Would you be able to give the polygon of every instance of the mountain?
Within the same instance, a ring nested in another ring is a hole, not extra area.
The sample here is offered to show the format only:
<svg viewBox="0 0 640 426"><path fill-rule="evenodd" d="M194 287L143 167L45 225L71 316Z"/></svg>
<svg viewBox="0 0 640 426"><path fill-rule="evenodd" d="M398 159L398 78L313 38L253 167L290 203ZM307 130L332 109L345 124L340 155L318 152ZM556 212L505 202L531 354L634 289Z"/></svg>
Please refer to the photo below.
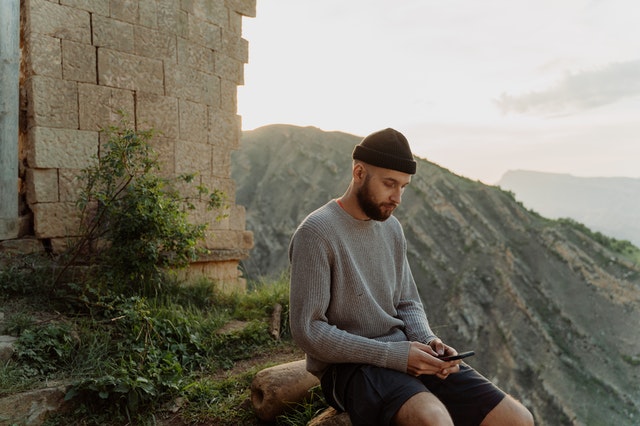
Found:
<svg viewBox="0 0 640 426"><path fill-rule="evenodd" d="M591 178L577 177L566 174L559 174L517 170L505 173L498 183L499 187L513 192L518 200L522 201L524 205L549 218L571 218L595 230L612 237L627 240L640 247L640 179L615 177L607 178L597 177Z"/></svg>
<svg viewBox="0 0 640 426"><path fill-rule="evenodd" d="M423 159L418 159L418 170L404 194L402 203L395 214L403 224L408 243L408 258L432 327L443 340L461 351L475 349L476 355L469 363L527 405L534 414L538 425L636 425L640 423L640 277L638 250L629 244L623 253L615 251L617 245L604 246L592 238L594 233L574 222L550 220L528 210L509 192L463 178ZM237 203L247 207L247 227L253 231L256 245L243 267L247 277L254 278L279 274L288 267L287 246L298 223L311 211L343 193L350 178L352 148L362 137L338 132L325 132L316 128L272 125L243 133L241 148L232 157L232 174L237 186Z"/></svg>

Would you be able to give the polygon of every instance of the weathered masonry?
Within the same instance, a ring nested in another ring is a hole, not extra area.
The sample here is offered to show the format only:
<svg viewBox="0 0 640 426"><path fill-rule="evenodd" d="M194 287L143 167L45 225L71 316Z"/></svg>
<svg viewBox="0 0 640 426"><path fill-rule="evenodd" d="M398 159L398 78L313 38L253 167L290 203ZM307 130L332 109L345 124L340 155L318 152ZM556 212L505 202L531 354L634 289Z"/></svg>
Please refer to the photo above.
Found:
<svg viewBox="0 0 640 426"><path fill-rule="evenodd" d="M242 38L242 18L255 16L257 0L1 0L0 12L0 221L0 243L3 247L36 248L60 252L77 230L75 202L79 192L78 172L89 165L99 149L100 129L120 121L119 109L140 129L154 128L161 133L153 139L165 173L172 175L195 172L204 186L224 191L229 198L228 217L217 223L215 214L203 208L193 215L193 221L210 224L206 244L211 254L192 265L188 273L207 276L227 286L243 286L237 267L253 245L252 233L245 230L244 208L234 204L235 189L230 170L231 151L239 147L242 120L237 114L237 86L243 84L244 65L248 60L248 42Z"/></svg>

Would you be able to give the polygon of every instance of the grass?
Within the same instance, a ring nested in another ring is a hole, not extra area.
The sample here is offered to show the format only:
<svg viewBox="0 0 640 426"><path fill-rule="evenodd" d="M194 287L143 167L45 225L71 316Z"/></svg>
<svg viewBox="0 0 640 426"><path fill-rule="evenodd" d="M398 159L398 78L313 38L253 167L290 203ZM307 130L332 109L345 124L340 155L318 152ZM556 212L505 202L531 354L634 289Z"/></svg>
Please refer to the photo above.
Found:
<svg viewBox="0 0 640 426"><path fill-rule="evenodd" d="M68 384L66 399L70 400L71 411L50 416L47 425L199 424L260 425L249 402L250 384L255 374L263 368L302 356L291 340L288 325L288 279L284 276L272 282L251 283L247 294L225 294L218 291L213 283L204 280L186 285L170 280L162 286L164 291L152 297L111 294L79 294L50 287L50 273L33 273L36 262L42 272L46 270L47 260L3 259L0 271L0 300L4 307L5 318L0 331L17 337L14 356L0 366L0 397L41 387L52 381ZM318 397L277 420L277 424L304 424L325 403ZM280 339L276 340L270 335L267 324L276 303L282 306ZM234 331L220 333L219 329L231 321L242 321L244 326ZM179 407L177 414L172 414L168 407Z"/></svg>

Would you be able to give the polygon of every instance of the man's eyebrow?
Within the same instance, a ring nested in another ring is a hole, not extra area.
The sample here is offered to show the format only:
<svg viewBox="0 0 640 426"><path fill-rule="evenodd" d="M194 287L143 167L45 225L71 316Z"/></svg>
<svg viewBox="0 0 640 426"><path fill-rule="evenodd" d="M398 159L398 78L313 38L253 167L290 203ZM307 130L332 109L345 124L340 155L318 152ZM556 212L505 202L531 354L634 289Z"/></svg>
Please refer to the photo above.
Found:
<svg viewBox="0 0 640 426"><path fill-rule="evenodd" d="M410 182L410 180L405 183L403 183L399 180L395 178L391 177L384 177L383 180L388 181L390 181L394 183L401 184L401 186L405 186L409 184Z"/></svg>

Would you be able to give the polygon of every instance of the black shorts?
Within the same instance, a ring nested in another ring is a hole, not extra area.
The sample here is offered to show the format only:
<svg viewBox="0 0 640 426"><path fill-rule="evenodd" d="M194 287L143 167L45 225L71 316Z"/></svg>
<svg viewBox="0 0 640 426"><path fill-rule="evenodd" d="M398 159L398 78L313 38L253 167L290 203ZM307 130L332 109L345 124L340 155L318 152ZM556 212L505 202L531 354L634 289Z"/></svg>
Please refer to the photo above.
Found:
<svg viewBox="0 0 640 426"><path fill-rule="evenodd" d="M329 404L340 411L348 411L353 426L364 425L390 425L393 417L404 403L417 393L427 391L432 393L446 406L456 426L479 425L490 411L505 397L505 393L498 388L468 365L461 363L460 372L451 374L444 380L432 375L425 375L416 377L397 371L370 365L356 364L339 364L330 366L322 377L321 383L324 396Z"/></svg>

